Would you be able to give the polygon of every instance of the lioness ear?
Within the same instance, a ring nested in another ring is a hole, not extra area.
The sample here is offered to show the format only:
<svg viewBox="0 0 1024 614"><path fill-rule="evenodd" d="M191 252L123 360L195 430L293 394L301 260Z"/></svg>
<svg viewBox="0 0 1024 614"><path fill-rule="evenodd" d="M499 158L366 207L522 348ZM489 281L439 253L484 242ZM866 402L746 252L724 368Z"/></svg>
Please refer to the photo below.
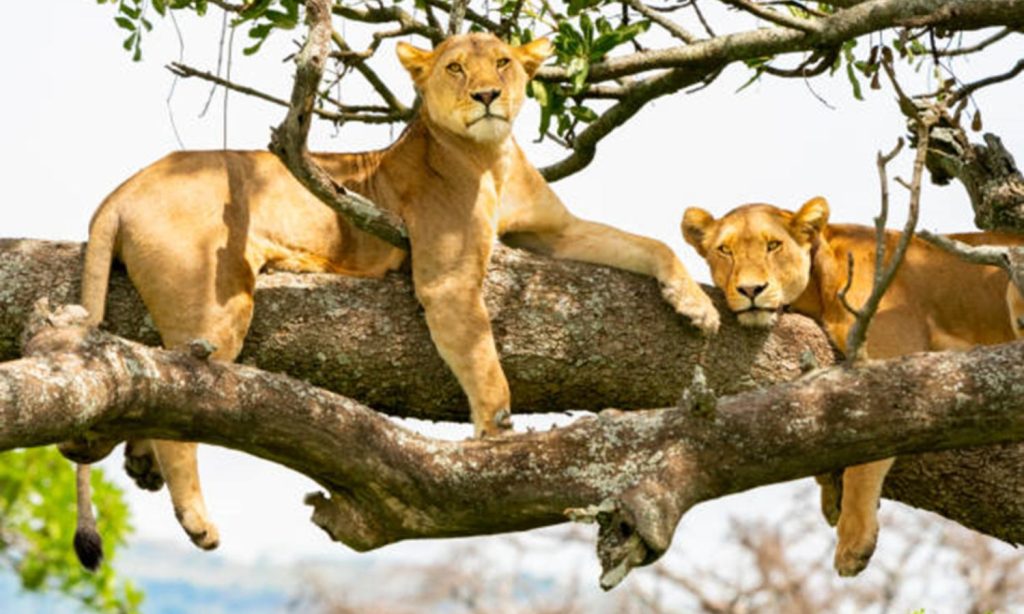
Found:
<svg viewBox="0 0 1024 614"><path fill-rule="evenodd" d="M702 209L695 207L686 208L681 224L681 229L685 240L695 248L702 257L706 255L706 250L704 246L704 241L711 226L715 221L713 216L708 212Z"/></svg>
<svg viewBox="0 0 1024 614"><path fill-rule="evenodd" d="M532 78L541 65L551 54L553 50L553 46L547 38L541 38L526 44L513 48L513 52L526 71L528 77Z"/></svg>
<svg viewBox="0 0 1024 614"><path fill-rule="evenodd" d="M801 207L794 215L792 219L791 224L795 231L803 235L809 240L815 235L820 234L827 224L829 216L829 206L827 202L823 197L817 196L804 203Z"/></svg>
<svg viewBox="0 0 1024 614"><path fill-rule="evenodd" d="M403 66L409 73L414 81L418 83L422 77L426 75L429 70L433 54L432 51L421 49L405 42L399 41L396 47L396 51L399 59Z"/></svg>

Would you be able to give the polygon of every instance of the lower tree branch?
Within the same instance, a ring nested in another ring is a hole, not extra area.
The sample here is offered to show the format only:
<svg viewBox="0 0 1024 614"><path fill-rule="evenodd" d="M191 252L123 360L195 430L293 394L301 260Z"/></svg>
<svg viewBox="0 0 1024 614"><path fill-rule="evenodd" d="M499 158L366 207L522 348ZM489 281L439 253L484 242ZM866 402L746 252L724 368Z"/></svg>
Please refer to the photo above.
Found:
<svg viewBox="0 0 1024 614"><path fill-rule="evenodd" d="M64 441L87 430L107 438L152 437L207 442L231 447L283 464L312 477L328 492L309 496L314 521L333 538L361 551L408 538L487 534L590 518L599 522L598 552L604 571L602 586L610 589L634 567L655 561L667 550L680 517L699 502L758 486L896 455L1024 440L1024 344L1008 344L959 353L934 353L813 372L797 381L721 399L712 418L680 408L631 412L608 411L563 428L484 441L444 442L413 433L358 403L283 375L151 348L81 327L68 313L37 314L24 359L0 364L0 450ZM1019 540L1020 525L1006 538Z"/></svg>

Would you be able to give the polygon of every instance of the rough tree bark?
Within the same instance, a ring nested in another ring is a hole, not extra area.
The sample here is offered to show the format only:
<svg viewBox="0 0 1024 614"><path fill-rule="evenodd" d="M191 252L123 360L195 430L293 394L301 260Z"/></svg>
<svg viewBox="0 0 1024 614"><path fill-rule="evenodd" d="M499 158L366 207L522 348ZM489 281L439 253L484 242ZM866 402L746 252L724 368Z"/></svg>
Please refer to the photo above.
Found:
<svg viewBox="0 0 1024 614"><path fill-rule="evenodd" d="M702 352L711 387L723 395L794 378L800 373L799 356L808 349L821 364L831 364L831 351L821 330L805 318L788 318L770 334L741 328L731 318L722 334L708 344L664 302L653 279L609 268L549 259L499 246L493 259L485 295L503 365L512 387L514 411L525 412L657 407L675 404ZM434 349L408 274L392 274L380 280L364 280L334 275L278 273L260 276L256 296L256 316L239 361L271 371L286 372L394 415L429 419L465 421L469 412L462 390ZM46 296L53 305L77 303L83 246L77 243L0 239L0 361L18 357L23 324L36 299ZM106 324L111 332L152 345L160 342L138 297L122 271L113 272Z"/></svg>
<svg viewBox="0 0 1024 614"><path fill-rule="evenodd" d="M702 352L710 384L723 395L795 378L800 372L800 356L808 349L822 366L831 363L831 350L819 328L803 317L788 315L770 334L738 328L733 318L725 316L720 334L707 346L685 322L664 304L653 280L616 270L543 258L507 249L498 249L488 278L487 296L505 369L510 378L516 412L672 406L692 378L692 367ZM286 372L394 415L466 421L468 414L461 390L435 353L406 274L393 274L381 280L362 280L326 275L262 275L258 283L256 317L241 360L266 370ZM901 457L887 482L885 496L941 514L983 532L1015 543L1024 541L1024 446L1012 444ZM54 304L77 302L82 246L78 244L0 239L0 361L17 358L24 324L35 300L44 295ZM107 322L112 332L153 344L158 339L124 273L116 270L112 279Z"/></svg>
<svg viewBox="0 0 1024 614"><path fill-rule="evenodd" d="M337 540L362 551L407 538L473 535L530 528L564 521L568 517L599 522L598 553L603 566L602 587L614 587L634 567L652 562L667 550L680 517L696 503L737 491L898 454L1024 439L1024 344L1016 343L959 353L926 353L894 360L818 370L796 381L721 399L712 416L685 407L624 413L610 410L560 429L471 442L441 442L415 434L356 402L283 375L146 347L82 326L86 312L77 306L80 319L38 313L24 359L0 364L0 450L58 442L86 430L108 438L141 437L177 438L225 445L287 465L317 480L328 492L308 496L315 522Z"/></svg>
<svg viewBox="0 0 1024 614"><path fill-rule="evenodd" d="M988 133L983 136L985 144L971 143L963 129L953 125L941 125L932 129L927 164L934 183L945 186L951 179L958 179L967 191L975 216L975 224L979 229L1024 233L1024 179L1011 154L996 135Z"/></svg>

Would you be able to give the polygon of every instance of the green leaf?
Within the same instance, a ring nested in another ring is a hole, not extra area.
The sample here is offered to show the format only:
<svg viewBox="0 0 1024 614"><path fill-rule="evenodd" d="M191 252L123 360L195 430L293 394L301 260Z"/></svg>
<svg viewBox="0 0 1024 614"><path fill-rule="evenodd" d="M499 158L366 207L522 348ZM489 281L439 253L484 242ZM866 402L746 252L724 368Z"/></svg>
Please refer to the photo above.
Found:
<svg viewBox="0 0 1024 614"><path fill-rule="evenodd" d="M853 63L847 63L847 75L852 87L854 97L858 100L864 101L860 84L855 72Z"/></svg>
<svg viewBox="0 0 1024 614"><path fill-rule="evenodd" d="M135 22L123 16L118 16L114 18L117 25L126 30L133 32L136 30L136 26Z"/></svg>
<svg viewBox="0 0 1024 614"><path fill-rule="evenodd" d="M582 105L578 105L569 109L571 114L578 119L586 123L589 123L599 118L596 112L588 107Z"/></svg>

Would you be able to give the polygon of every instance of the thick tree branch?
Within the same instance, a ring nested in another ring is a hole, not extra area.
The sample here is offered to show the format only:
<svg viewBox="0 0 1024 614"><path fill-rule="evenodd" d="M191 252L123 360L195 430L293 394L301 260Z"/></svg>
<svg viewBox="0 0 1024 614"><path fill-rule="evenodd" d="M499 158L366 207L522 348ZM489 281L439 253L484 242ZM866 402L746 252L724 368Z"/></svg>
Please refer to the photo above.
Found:
<svg viewBox="0 0 1024 614"><path fill-rule="evenodd" d="M800 354L809 350L821 365L831 364L832 351L820 329L807 319L788 315L771 333L742 328L725 314L721 331L709 347L695 329L662 300L656 280L619 270L547 258L497 246L485 285L485 297L503 367L512 387L513 412L672 406L692 378L692 366L701 358L710 386L722 395L793 378L800 374ZM393 273L377 281L333 275L277 273L258 276L254 319L239 361L267 370L285 372L392 414L434 420L466 421L469 415L464 394L434 348L408 273ZM25 320L37 298L46 296L54 304L76 303L79 295L82 244L0 239L0 361L17 358ZM114 268L104 327L117 334L154 345L160 342L142 304L122 270Z"/></svg>
<svg viewBox="0 0 1024 614"><path fill-rule="evenodd" d="M803 317L786 315L770 333L739 327L723 306L723 328L707 348L697 332L662 302L656 283L647 278L602 267L546 259L503 248L496 251L485 290L502 362L511 384L515 413L547 410L655 407L673 405L692 378L692 364L702 363L711 385L722 396L797 377L805 349L822 365L831 364L831 351L818 327ZM243 363L290 374L364 402L391 415L464 421L469 417L463 393L433 348L408 275L395 273L380 280L362 280L330 275L263 274L258 280L255 317L241 357ZM1009 445L900 457L887 482L886 496L937 512L973 528L1015 543L1024 541L1024 445ZM44 295L55 305L78 300L82 250L81 244L0 239L0 361L18 357L24 323L35 300ZM121 270L114 271L105 327L154 345L159 341L140 301Z"/></svg>
<svg viewBox="0 0 1024 614"><path fill-rule="evenodd" d="M923 25L942 26L956 32L994 26L1024 26L1024 5L1016 0L868 0L817 21L819 32L812 34L799 30L778 28L760 29L719 36L691 44L668 48L643 51L613 58L591 65L588 77L588 82L598 82L656 69L690 67L696 64L732 62L841 45L844 41L873 32L919 22ZM537 77L549 81L570 80L571 76L563 69L552 67L540 70Z"/></svg>
<svg viewBox="0 0 1024 614"><path fill-rule="evenodd" d="M1024 440L1024 344L1008 344L959 353L932 353L867 364L856 369L835 368L817 371L795 382L721 399L713 419L681 408L624 413L609 411L560 429L483 441L443 442L416 435L358 403L285 376L146 347L66 322L54 327L46 316L39 318L24 359L0 364L0 450L62 441L87 430L105 438L154 437L207 442L231 447L283 464L314 478L328 493L309 496L314 521L337 540L362 551L404 539L485 534L590 518L599 522L598 551L604 570L602 585L610 589L634 567L652 562L666 552L681 516L699 502L762 485L828 471L893 455Z"/></svg>

